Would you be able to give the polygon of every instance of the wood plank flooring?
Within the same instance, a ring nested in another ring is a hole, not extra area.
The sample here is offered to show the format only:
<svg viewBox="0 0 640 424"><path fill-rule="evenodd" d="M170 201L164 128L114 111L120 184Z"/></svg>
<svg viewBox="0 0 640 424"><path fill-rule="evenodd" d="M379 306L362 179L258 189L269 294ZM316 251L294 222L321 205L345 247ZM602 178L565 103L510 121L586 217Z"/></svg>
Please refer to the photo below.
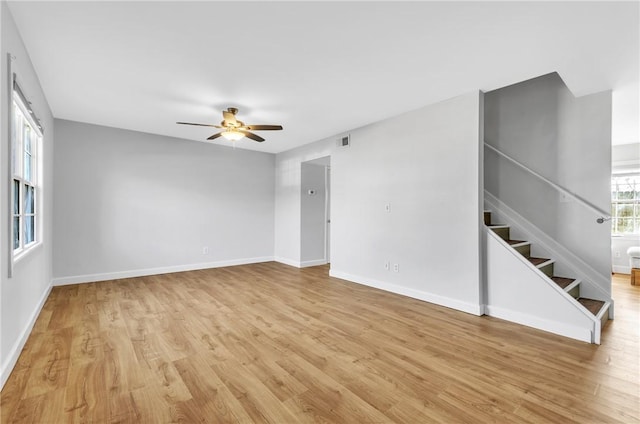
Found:
<svg viewBox="0 0 640 424"><path fill-rule="evenodd" d="M639 402L639 308L640 286L630 286L628 276L613 276L617 318L606 325L601 346L591 345L488 317L478 317L329 277L327 267L298 269L275 263L266 263L54 288L1 395L1 423L394 423L631 423L640 421Z"/></svg>

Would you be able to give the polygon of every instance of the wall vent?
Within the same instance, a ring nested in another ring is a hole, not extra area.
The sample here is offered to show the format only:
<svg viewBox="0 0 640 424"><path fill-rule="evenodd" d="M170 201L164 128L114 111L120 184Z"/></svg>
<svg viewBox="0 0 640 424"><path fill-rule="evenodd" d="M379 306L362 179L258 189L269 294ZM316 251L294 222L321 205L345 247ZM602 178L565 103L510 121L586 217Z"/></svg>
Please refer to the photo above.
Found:
<svg viewBox="0 0 640 424"><path fill-rule="evenodd" d="M342 136L337 140L337 146L340 147L349 147L350 145L350 134Z"/></svg>

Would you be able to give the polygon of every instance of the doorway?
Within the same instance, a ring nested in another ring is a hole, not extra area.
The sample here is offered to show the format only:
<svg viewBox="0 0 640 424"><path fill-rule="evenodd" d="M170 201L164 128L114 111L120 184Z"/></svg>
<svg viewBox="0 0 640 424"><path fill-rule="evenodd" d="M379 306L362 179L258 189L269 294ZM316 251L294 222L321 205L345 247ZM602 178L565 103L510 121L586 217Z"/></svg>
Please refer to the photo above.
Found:
<svg viewBox="0 0 640 424"><path fill-rule="evenodd" d="M330 213L330 157L328 156L301 163L301 214L300 219L301 237L300 266L305 267L330 263L330 226L331 222Z"/></svg>

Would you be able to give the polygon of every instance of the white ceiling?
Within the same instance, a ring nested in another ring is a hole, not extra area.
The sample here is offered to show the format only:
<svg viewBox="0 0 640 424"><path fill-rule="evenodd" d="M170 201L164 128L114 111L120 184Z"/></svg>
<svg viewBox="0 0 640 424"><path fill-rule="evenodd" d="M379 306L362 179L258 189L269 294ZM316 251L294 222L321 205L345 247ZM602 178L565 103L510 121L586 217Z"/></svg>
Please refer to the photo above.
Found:
<svg viewBox="0 0 640 424"><path fill-rule="evenodd" d="M8 2L55 117L201 141L216 129L175 125L176 121L216 123L222 120L220 111L232 105L240 108L239 119L252 124L283 124L284 132L260 132L267 140L263 143L240 141L238 147L276 153L473 90L490 90L557 70L577 96L613 89L613 144L638 143L639 3L581 2L556 3L464 2L256 2L46 2Z"/></svg>

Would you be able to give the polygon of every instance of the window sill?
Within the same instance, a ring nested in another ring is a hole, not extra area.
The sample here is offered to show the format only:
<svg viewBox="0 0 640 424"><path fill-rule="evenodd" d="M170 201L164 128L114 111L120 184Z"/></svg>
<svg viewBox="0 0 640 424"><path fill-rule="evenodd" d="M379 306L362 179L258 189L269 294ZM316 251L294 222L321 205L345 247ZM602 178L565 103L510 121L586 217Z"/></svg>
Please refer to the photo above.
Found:
<svg viewBox="0 0 640 424"><path fill-rule="evenodd" d="M35 242L30 245L27 247L22 249L16 253L14 250L13 260L13 264L16 264L36 250L43 244L40 240L39 242Z"/></svg>
<svg viewBox="0 0 640 424"><path fill-rule="evenodd" d="M640 240L640 235L638 234L613 234L612 233L611 238L615 240L628 240L635 241Z"/></svg>

